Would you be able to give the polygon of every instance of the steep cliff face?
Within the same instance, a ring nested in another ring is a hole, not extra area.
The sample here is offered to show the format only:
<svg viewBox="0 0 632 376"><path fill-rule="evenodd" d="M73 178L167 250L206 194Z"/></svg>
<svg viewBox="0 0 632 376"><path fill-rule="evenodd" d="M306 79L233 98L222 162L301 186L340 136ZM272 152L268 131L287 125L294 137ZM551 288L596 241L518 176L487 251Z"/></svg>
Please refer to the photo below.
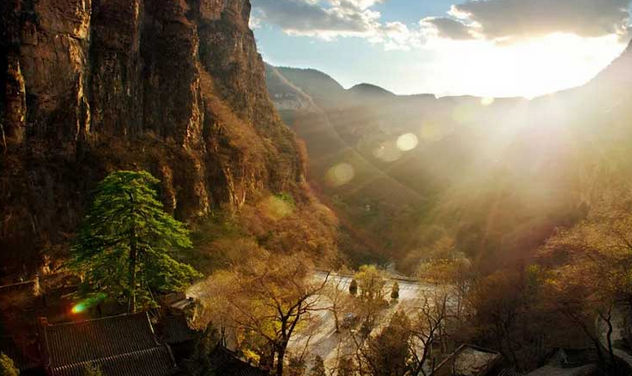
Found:
<svg viewBox="0 0 632 376"><path fill-rule="evenodd" d="M202 217L218 206L236 210L260 191L291 192L307 200L308 195L301 186L303 167L293 135L280 121L268 97L264 79L264 65L257 51L253 34L248 27L250 4L247 0L5 0L0 3L0 104L1 111L0 209L0 277L18 269L27 272L68 239L81 217L90 191L108 171L121 168L146 168L163 181L161 196L166 205L180 220Z"/></svg>

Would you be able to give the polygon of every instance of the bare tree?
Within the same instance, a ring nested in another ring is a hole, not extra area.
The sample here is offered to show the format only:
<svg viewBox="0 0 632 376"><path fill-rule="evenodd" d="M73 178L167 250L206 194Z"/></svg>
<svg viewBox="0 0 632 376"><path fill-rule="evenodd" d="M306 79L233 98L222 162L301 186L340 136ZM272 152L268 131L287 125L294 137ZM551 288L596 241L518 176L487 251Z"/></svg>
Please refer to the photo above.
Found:
<svg viewBox="0 0 632 376"><path fill-rule="evenodd" d="M412 375L416 375L420 374L426 375L426 369L424 368L432 355L432 346L437 341L445 341L448 336L448 326L451 320L456 318L456 312L457 308L453 306L451 300L453 297L450 293L443 291L434 291L430 292L426 291L421 293L419 299L419 305L415 307L409 330L411 337L409 343L412 360L409 365L409 369Z"/></svg>
<svg viewBox="0 0 632 376"><path fill-rule="evenodd" d="M317 281L313 276L313 267L304 257L276 255L273 257L263 250L260 255L233 267L228 271L221 271L211 277L205 290L206 295L202 299L206 313L202 319L208 321L214 320L230 327L238 333L247 333L266 344L262 349L272 349L272 355L276 362L276 376L283 376L285 359L289 342L296 331L300 323L310 320L314 311L321 310L320 295L327 283L329 275L322 281Z"/></svg>

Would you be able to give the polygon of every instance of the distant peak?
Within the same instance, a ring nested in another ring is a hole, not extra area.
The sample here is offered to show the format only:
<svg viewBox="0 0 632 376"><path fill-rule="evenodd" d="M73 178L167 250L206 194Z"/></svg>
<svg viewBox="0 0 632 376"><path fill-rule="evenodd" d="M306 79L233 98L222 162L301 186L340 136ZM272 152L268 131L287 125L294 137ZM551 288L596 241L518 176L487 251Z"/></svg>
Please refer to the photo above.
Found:
<svg viewBox="0 0 632 376"><path fill-rule="evenodd" d="M376 85L371 84L367 83L362 83L357 85L356 85L349 89L349 93L350 92L363 95L384 96L395 96L395 94L387 90Z"/></svg>

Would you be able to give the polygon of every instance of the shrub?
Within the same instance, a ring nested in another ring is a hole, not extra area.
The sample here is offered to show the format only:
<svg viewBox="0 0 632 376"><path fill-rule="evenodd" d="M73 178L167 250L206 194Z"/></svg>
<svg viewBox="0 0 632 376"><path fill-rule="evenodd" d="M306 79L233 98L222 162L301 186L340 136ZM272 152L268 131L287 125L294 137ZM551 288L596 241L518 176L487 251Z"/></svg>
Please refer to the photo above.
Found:
<svg viewBox="0 0 632 376"><path fill-rule="evenodd" d="M357 295L358 289L358 284L356 280L354 279L353 279L350 284L349 287L349 291L351 295Z"/></svg>
<svg viewBox="0 0 632 376"><path fill-rule="evenodd" d="M391 299L396 300L399 298L399 285L397 281L395 281L392 287L391 294Z"/></svg>

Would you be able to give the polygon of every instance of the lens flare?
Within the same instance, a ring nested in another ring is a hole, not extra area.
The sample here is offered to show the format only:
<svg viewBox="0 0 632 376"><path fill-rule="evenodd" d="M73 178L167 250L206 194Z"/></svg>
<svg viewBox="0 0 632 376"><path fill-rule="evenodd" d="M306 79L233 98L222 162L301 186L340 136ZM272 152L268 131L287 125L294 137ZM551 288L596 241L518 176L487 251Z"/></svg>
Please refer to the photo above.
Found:
<svg viewBox="0 0 632 376"><path fill-rule="evenodd" d="M405 152L410 151L416 148L419 142L418 137L415 135L411 133L407 133L402 135L397 139L397 140L396 144L399 150L403 151Z"/></svg>
<svg viewBox="0 0 632 376"><path fill-rule="evenodd" d="M94 295L75 304L71 309L71 314L79 314L84 312L88 309L99 304L102 301L106 299L107 295L104 293L98 293Z"/></svg>
<svg viewBox="0 0 632 376"><path fill-rule="evenodd" d="M329 169L326 175L326 179L328 183L332 186L336 187L341 186L350 182L355 176L355 171L352 165L348 163L341 163Z"/></svg>
<svg viewBox="0 0 632 376"><path fill-rule="evenodd" d="M87 307L84 304L80 303L75 305L74 305L71 310L71 311L73 314L77 314L81 313L85 311Z"/></svg>

